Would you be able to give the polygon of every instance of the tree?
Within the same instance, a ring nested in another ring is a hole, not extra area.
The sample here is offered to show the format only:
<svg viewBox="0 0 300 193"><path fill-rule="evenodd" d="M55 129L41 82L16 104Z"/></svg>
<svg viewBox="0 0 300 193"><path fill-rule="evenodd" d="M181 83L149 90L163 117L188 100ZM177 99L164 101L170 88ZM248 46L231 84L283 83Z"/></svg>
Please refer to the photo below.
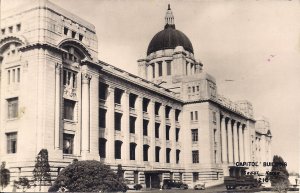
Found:
<svg viewBox="0 0 300 193"><path fill-rule="evenodd" d="M126 186L123 182L118 180L118 175L108 166L98 161L92 160L85 161L77 161L72 163L62 170L56 179L53 185L49 188L48 192L55 192L62 188L66 189L71 192L97 192L101 191L101 192L105 191L109 192L118 191L126 191Z"/></svg>
<svg viewBox="0 0 300 193"><path fill-rule="evenodd" d="M282 158L282 157L275 155L273 158L272 168L270 173L269 173L267 177L269 178L271 182L271 186L279 192L285 192L287 189L289 185L289 179L288 181L289 175L289 174L286 168L286 164Z"/></svg>
<svg viewBox="0 0 300 193"><path fill-rule="evenodd" d="M49 166L48 157L48 152L46 149L42 149L39 153L36 158L36 162L35 167L33 171L33 175L34 181L38 183L39 187L40 192L41 190L41 186L44 185L51 185L50 164Z"/></svg>
<svg viewBox="0 0 300 193"><path fill-rule="evenodd" d="M19 189L21 189L22 187L23 192L24 192L31 187L30 182L28 179L29 178L23 177L25 178L21 177L20 176L19 181L15 181L14 184L15 187Z"/></svg>
<svg viewBox="0 0 300 193"><path fill-rule="evenodd" d="M2 190L9 184L10 180L10 172L9 170L5 168L6 164L5 162L2 162L0 170L0 183Z"/></svg>

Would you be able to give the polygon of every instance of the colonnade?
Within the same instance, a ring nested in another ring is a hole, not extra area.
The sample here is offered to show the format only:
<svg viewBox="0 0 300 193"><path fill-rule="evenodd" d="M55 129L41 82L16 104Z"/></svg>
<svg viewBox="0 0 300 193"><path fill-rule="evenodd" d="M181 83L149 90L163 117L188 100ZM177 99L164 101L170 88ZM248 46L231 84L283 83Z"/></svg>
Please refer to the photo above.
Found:
<svg viewBox="0 0 300 193"><path fill-rule="evenodd" d="M249 130L246 123L239 122L239 121L231 118L224 115L221 115L221 121L220 119L221 125L221 141L222 159L222 163L228 163L241 162L248 161L249 147Z"/></svg>

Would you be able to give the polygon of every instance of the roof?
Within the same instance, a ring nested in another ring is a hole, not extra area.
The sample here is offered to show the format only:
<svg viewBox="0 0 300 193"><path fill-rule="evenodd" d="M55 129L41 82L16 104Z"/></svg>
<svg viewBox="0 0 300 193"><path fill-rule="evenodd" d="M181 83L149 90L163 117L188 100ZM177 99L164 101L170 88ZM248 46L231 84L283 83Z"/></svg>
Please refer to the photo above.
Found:
<svg viewBox="0 0 300 193"><path fill-rule="evenodd" d="M181 46L187 51L194 53L193 47L191 42L187 36L182 32L178 30L175 29L175 25L170 25L166 24L165 29L159 32L154 36L150 42L148 47L147 54L148 55L156 51L168 49L174 49L178 46Z"/></svg>

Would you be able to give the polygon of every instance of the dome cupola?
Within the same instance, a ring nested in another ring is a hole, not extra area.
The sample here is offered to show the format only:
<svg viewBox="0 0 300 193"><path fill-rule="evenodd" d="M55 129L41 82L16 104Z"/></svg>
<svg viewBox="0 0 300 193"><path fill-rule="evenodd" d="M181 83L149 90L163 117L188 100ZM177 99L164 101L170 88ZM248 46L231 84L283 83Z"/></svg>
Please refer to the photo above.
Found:
<svg viewBox="0 0 300 193"><path fill-rule="evenodd" d="M170 5L168 5L168 9L166 13L165 20L165 25L164 30L161 31L156 34L152 39L149 44L147 51L147 55L160 50L170 49L174 49L178 46L182 46L186 51L193 53L193 47L191 42L187 36L183 33L175 28L174 17L171 10Z"/></svg>

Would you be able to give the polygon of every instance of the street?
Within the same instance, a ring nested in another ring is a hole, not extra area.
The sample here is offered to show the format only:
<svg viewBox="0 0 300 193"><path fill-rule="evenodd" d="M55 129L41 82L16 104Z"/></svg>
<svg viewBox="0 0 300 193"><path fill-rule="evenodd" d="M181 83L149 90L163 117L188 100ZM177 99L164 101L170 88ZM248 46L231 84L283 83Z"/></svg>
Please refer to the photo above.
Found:
<svg viewBox="0 0 300 193"><path fill-rule="evenodd" d="M175 193L179 192L186 193L198 193L196 192L203 193L215 193L222 192L226 191L226 189L224 185L220 185L222 186L219 186L208 188L204 190L201 190L187 189L188 190L173 189L162 190L156 189L140 191L128 191L131 192L141 193L144 192L151 192L168 193Z"/></svg>

